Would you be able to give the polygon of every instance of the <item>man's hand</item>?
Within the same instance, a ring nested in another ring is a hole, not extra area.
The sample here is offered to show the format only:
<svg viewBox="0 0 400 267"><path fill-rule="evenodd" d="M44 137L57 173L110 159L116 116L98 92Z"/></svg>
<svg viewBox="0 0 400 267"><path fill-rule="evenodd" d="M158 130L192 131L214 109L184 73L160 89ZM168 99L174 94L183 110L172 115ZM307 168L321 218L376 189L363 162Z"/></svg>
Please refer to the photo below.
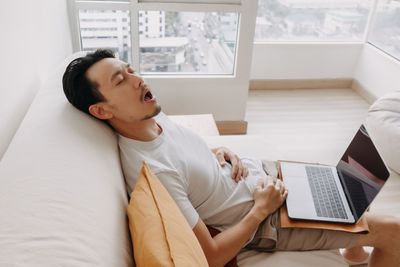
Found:
<svg viewBox="0 0 400 267"><path fill-rule="evenodd" d="M229 160L232 166L232 179L234 179L238 183L241 177L246 178L248 175L248 169L242 162L238 156L227 148L225 147L219 147L211 150L216 155L217 159L222 167L224 167L227 163Z"/></svg>
<svg viewBox="0 0 400 267"><path fill-rule="evenodd" d="M236 255L243 247L252 234L257 228L260 223L270 214L276 210L283 202L287 196L287 191L281 181L279 180L274 184L272 177L268 176L268 180L267 185L264 186L263 179L259 180L253 194L255 203L250 212L240 221L230 228L213 237L212 238L203 221L199 218L198 222L193 229L194 232L202 248L210 266L223 266Z"/></svg>
<svg viewBox="0 0 400 267"><path fill-rule="evenodd" d="M259 179L255 188L253 195L255 203L253 208L253 212L262 220L272 213L281 206L287 197L288 192L283 183L279 178L276 182L275 185L272 176L267 176L267 185L264 186L263 179Z"/></svg>

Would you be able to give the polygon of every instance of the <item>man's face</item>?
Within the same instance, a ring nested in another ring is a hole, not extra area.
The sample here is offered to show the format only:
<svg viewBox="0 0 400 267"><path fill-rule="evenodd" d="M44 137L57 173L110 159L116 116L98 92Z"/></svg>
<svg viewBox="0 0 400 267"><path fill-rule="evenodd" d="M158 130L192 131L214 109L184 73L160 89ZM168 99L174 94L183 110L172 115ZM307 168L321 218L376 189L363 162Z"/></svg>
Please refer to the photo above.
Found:
<svg viewBox="0 0 400 267"><path fill-rule="evenodd" d="M105 118L112 120L113 119L126 122L135 122L144 120L153 117L159 113L161 109L156 100L141 77L126 63L114 58L106 58L99 61L89 68L86 74L88 79L97 83L99 92L105 97L106 101L100 103L102 110L99 111L105 114L112 114L111 118Z"/></svg>

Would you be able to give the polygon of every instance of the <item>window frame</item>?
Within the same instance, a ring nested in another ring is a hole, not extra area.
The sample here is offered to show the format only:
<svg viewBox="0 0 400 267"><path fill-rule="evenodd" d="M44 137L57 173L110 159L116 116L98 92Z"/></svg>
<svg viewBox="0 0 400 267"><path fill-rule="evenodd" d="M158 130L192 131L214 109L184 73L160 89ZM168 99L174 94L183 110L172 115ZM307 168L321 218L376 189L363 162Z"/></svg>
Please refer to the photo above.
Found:
<svg viewBox="0 0 400 267"><path fill-rule="evenodd" d="M80 51L82 46L80 37L79 14L79 9L98 10L126 10L130 12L130 16L132 60L132 64L135 69L139 69L140 64L139 59L139 11L166 11L189 12L233 12L238 13L238 28L233 70L233 74L203 74L199 73L179 74L158 73L150 74L140 74L148 79L162 79L177 78L203 83L206 79L210 79L214 82L217 79L222 79L233 83L238 82L242 82L249 79L251 59L255 25L255 15L253 19L250 14L256 12L257 8L257 1L242 0L240 4L226 4L190 3L190 0L185 3L145 2L141 2L137 0L132 0L129 2L105 2L86 0L68 0L73 46L74 52ZM252 31L244 30L253 24ZM249 41L249 34L251 37Z"/></svg>
<svg viewBox="0 0 400 267"><path fill-rule="evenodd" d="M384 46L381 45L374 42L370 37L372 33L373 29L373 24L375 23L378 11L378 5L379 5L378 1L383 1L381 0L374 0L375 3L374 8L374 13L372 17L371 18L371 23L370 25L368 34L367 34L365 39L365 43L368 44L373 47L387 55L393 59L398 62L400 62L400 54L399 56L394 54L390 51L386 50Z"/></svg>

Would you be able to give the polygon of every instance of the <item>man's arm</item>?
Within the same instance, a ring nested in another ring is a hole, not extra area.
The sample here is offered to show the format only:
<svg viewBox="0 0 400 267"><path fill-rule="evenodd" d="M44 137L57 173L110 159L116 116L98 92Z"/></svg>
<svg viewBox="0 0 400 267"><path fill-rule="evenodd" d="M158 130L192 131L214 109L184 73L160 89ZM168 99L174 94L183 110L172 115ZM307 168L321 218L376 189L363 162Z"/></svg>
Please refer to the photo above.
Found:
<svg viewBox="0 0 400 267"><path fill-rule="evenodd" d="M250 211L241 221L231 228L224 231L212 238L204 222L199 217L199 219L193 230L204 252L210 266L222 266L234 257L244 245L261 222L270 214L282 205L287 196L287 191L281 181L279 179L274 186L272 177L268 176L268 183L264 188L262 179L259 180L254 192L254 199L255 203L253 207Z"/></svg>

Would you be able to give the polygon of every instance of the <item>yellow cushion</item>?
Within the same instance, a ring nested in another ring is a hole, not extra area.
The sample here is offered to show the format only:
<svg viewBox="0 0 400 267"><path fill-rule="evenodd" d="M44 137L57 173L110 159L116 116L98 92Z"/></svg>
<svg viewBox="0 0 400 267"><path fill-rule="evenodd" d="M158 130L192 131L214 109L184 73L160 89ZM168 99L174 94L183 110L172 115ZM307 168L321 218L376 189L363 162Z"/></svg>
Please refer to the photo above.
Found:
<svg viewBox="0 0 400 267"><path fill-rule="evenodd" d="M134 255L137 266L204 266L208 266L206 258L198 241L188 223L173 199L165 188L154 174L150 170L144 161L138 180L132 193L130 202L127 209L129 220L129 224L134 250Z"/></svg>

